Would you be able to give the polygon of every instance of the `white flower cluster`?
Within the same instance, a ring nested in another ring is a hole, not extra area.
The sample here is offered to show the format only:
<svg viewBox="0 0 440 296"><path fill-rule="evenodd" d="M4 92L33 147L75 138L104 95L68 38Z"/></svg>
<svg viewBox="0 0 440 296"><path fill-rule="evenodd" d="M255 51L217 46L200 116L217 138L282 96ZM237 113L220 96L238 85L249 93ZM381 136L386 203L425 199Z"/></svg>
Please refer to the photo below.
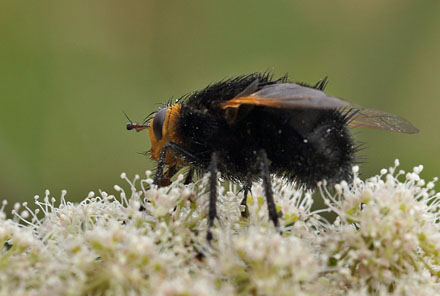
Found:
<svg viewBox="0 0 440 296"><path fill-rule="evenodd" d="M300 189L279 179L273 179L274 196L280 218L281 233L275 229L268 217L263 187L255 183L247 200L249 217L243 217L242 194L237 186L219 187L218 214L213 231L214 239L209 244L206 240L208 201L209 192L206 177L193 184L184 185L182 175L168 187L158 188L152 184L149 171L144 180L137 176L130 182L124 173L120 176L129 183L129 191L115 185L118 197L102 191L98 194L91 192L83 202L75 204L66 201L63 190L59 206L47 190L44 198L35 197L36 209L31 209L26 203L14 205L14 219L7 219L4 210L6 201L0 207L0 295L436 295L440 294L440 196L433 191L435 180L427 183L418 176L423 167L417 167L409 173L397 171L398 162L394 167L381 171L380 175L363 181L358 179L356 166L351 184L343 182L330 189L322 183L319 188L326 205L324 209L312 210L312 193ZM321 212L333 212L338 216L332 224L322 217Z"/></svg>

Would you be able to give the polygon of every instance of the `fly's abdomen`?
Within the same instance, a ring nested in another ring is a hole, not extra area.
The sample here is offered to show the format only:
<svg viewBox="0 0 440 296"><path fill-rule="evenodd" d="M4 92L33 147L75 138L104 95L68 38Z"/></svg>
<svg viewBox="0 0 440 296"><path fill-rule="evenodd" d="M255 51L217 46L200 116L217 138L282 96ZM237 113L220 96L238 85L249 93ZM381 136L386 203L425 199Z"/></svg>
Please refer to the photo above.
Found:
<svg viewBox="0 0 440 296"><path fill-rule="evenodd" d="M279 133L276 141L268 142L264 144L265 148L268 152L269 159L272 161L271 166L272 172L309 188L315 187L317 182L326 180L330 183L335 183L351 177L351 168L354 163L355 159L356 146L348 129L346 117L337 110L321 110L303 111L299 111L287 112L286 117L281 117L276 120L281 124L271 131L273 133Z"/></svg>

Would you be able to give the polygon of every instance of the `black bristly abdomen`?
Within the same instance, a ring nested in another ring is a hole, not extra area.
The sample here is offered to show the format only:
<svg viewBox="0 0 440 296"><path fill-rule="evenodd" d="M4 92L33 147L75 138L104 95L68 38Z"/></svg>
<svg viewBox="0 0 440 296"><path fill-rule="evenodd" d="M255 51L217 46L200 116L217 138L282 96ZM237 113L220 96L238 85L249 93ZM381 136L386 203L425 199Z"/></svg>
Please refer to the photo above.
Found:
<svg viewBox="0 0 440 296"><path fill-rule="evenodd" d="M356 150L353 139L348 129L346 116L342 114L337 110L303 110L284 110L280 112L269 110L264 110L265 114L270 113L273 117L273 126L261 129L277 134L272 141L262 138L262 146L267 151L268 157L271 162L271 172L290 181L295 181L300 185L309 188L314 188L319 181L326 180L330 183L334 183L350 179L351 169L354 164Z"/></svg>
<svg viewBox="0 0 440 296"><path fill-rule="evenodd" d="M245 116L231 125L217 114L211 112L207 109L201 111L190 105L183 105L179 118L178 133L188 140L180 144L186 150L198 157L190 162L200 173L206 172L210 162L210 157L213 152L217 152L218 158L218 169L225 178L245 184L258 180L261 176L257 159L258 153L262 149L266 151L270 164L270 172L278 176L297 183L308 188L313 188L317 182L325 179L332 183L349 178L355 152L354 143L347 127L347 116L336 110L317 110L301 109L297 110L279 109L255 106L248 111Z"/></svg>

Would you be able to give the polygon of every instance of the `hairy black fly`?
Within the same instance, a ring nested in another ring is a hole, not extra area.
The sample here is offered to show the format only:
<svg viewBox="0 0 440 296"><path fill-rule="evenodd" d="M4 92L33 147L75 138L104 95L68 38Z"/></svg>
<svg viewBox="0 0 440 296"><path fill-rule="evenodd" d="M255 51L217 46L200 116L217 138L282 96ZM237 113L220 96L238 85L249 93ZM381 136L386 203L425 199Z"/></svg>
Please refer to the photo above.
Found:
<svg viewBox="0 0 440 296"><path fill-rule="evenodd" d="M313 86L289 82L287 76L273 80L271 73L255 73L222 81L183 97L174 104L169 104L148 117L142 124L128 123L126 129L140 131L148 127L151 142L150 157L158 162L154 183L162 186L170 183L170 178L182 168L189 167L186 183L192 182L194 172L199 175L210 172L210 196L207 239L213 238L210 230L216 216L216 201L217 197L216 178L218 171L227 180L240 183L245 189L244 201L253 181L262 179L268 206L270 218L277 228L279 224L271 189L270 174L274 175L308 188L314 188L319 181L326 180L329 184L350 179L352 166L356 161L356 152L358 147L349 131L352 126L387 130L406 133L414 133L419 132L412 124L400 117L383 111L354 107L347 101L328 96L323 91L328 80L324 79ZM169 169L164 173L165 165Z"/></svg>

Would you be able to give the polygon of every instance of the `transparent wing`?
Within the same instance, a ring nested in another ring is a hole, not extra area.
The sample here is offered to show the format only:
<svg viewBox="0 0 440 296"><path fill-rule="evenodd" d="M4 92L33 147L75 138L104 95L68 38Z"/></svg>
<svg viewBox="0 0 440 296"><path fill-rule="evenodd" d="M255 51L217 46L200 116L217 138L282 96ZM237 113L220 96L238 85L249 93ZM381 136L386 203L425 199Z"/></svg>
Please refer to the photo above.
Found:
<svg viewBox="0 0 440 296"><path fill-rule="evenodd" d="M419 132L419 130L407 120L399 116L381 110L369 109L355 108L350 111L346 112L355 112L350 121L349 124L351 126L367 128L376 129L387 130L395 132L406 133L410 134Z"/></svg>

